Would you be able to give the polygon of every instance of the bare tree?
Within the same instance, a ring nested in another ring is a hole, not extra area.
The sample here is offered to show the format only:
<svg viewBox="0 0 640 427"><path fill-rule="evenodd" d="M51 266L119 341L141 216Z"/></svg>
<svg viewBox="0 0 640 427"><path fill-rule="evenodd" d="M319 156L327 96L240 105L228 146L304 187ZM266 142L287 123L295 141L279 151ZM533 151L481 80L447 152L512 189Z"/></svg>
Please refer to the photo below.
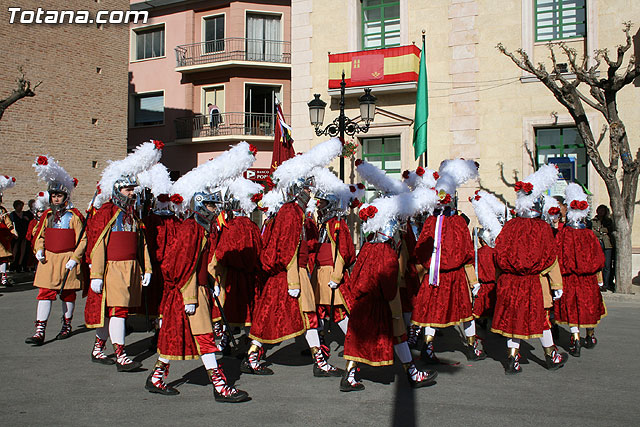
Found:
<svg viewBox="0 0 640 427"><path fill-rule="evenodd" d="M497 49L512 60L521 69L532 74L550 90L560 104L564 106L572 117L585 145L588 157L597 172L605 183L609 196L615 230L614 234L616 245L616 287L618 292L630 294L632 281L632 230L636 194L640 169L640 149L634 158L631 152L625 126L619 115L617 103L617 93L640 76L640 64L636 64L636 58L631 54L626 67L622 67L625 55L632 46L631 23L625 22L623 28L627 43L616 47L616 56L612 59L607 49L598 50L594 52L593 62L590 66L587 55L578 60L576 50L562 43L548 45L553 68L552 72L548 72L543 64L533 65L527 53L520 48L514 53L508 51L501 43L497 45ZM586 113L584 104L601 113L607 122L596 139ZM572 76L564 75L558 65L555 52L558 48L567 58ZM598 149L609 131L609 163L607 166ZM606 76L600 76L599 69L603 59L606 64ZM582 83L588 91L588 95L578 89ZM621 180L618 176L620 162L622 166Z"/></svg>
<svg viewBox="0 0 640 427"><path fill-rule="evenodd" d="M0 100L0 119L1 119L6 109L11 105L21 99L27 97L32 97L36 95L34 91L42 82L38 82L32 89L31 86L31 82L27 80L24 72L22 67L19 67L19 71L21 75L17 80L18 88L13 90L11 94L7 98Z"/></svg>

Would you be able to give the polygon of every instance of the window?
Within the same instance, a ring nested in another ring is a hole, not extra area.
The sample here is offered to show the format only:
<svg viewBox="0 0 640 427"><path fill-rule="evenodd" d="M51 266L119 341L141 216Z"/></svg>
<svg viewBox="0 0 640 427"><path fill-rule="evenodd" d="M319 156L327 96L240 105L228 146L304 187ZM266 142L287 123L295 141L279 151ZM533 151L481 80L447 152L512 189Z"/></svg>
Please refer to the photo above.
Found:
<svg viewBox="0 0 640 427"><path fill-rule="evenodd" d="M362 0L362 35L363 39L362 43L363 49L374 49L390 47L400 45L400 2L396 0Z"/></svg>
<svg viewBox="0 0 640 427"><path fill-rule="evenodd" d="M280 92L282 86L250 85L245 85L245 134L250 135L273 135L274 131L275 115L275 97L281 99Z"/></svg>
<svg viewBox="0 0 640 427"><path fill-rule="evenodd" d="M575 127L555 127L551 128L535 128L537 156L537 163L536 167L543 164L550 163L556 164L560 170L563 178L569 182L577 182L586 187L588 184L588 178L587 170L588 160L585 146L583 141Z"/></svg>
<svg viewBox="0 0 640 427"><path fill-rule="evenodd" d="M402 180L401 171L400 136L390 136L386 137L365 138L362 140L363 154L363 159L383 170L390 176L396 179ZM371 186L367 186L365 198L369 202L377 196L375 188Z"/></svg>
<svg viewBox="0 0 640 427"><path fill-rule="evenodd" d="M535 5L535 17L536 41L545 41L576 38L586 36L586 0L536 0Z"/></svg>
<svg viewBox="0 0 640 427"><path fill-rule="evenodd" d="M282 62L282 47L280 17L279 15L271 15L247 14L246 31L246 59L250 61Z"/></svg>
<svg viewBox="0 0 640 427"><path fill-rule="evenodd" d="M135 30L136 56L136 60L140 60L145 59L165 56L164 35L164 26L141 30Z"/></svg>
<svg viewBox="0 0 640 427"><path fill-rule="evenodd" d="M163 124L164 122L164 97L162 92L152 93L134 95L134 126L141 126Z"/></svg>
<svg viewBox="0 0 640 427"><path fill-rule="evenodd" d="M224 15L220 15L214 17L204 18L204 53L211 53L224 51Z"/></svg>

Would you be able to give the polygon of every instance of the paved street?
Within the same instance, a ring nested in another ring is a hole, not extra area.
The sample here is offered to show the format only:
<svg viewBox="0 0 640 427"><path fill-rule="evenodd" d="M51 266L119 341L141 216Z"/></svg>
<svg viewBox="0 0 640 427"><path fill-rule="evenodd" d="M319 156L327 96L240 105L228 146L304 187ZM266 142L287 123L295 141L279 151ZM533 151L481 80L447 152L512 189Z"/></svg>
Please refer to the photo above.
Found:
<svg viewBox="0 0 640 427"><path fill-rule="evenodd" d="M581 426L638 425L636 405L640 381L636 359L640 349L640 332L637 327L640 310L640 298L610 295L606 298L609 314L597 331L600 344L593 350L583 349L581 358L571 358L564 368L554 373L543 369L544 355L538 339L523 345L523 373L514 377L505 377L501 363L505 360L504 340L491 334L485 343L489 358L485 361L470 363L464 358L456 329L448 328L436 342L436 351L441 358L458 365L438 365L439 377L435 386L416 390L409 389L400 364L390 368L363 368L360 373L367 390L357 393L338 392L339 379L313 377L310 357L299 354L306 347L303 341L288 341L267 353L275 373L273 377L239 376L239 360L231 356L222 359L229 380L250 393L252 401L236 405L215 403L204 369L198 360L172 363L169 380L182 392L179 396L171 397L150 394L143 389L148 372L117 373L115 367L93 364L89 356L95 334L82 326L84 301L79 301L73 323L75 335L66 341L51 341L60 330L60 303L55 303L48 326L46 344L36 349L23 342L32 333L36 306L36 290L27 282L8 289L0 289L0 357L3 362L0 393L0 424L5 426L24 425L91 425L95 424L128 425L226 425L230 426L299 425L316 426L353 425L521 426L562 425ZM149 369L153 367L156 356L147 350L150 334L135 332L127 337L127 351ZM342 337L332 343L332 363L344 368L344 361L335 350ZM559 345L567 349L569 334L563 329Z"/></svg>

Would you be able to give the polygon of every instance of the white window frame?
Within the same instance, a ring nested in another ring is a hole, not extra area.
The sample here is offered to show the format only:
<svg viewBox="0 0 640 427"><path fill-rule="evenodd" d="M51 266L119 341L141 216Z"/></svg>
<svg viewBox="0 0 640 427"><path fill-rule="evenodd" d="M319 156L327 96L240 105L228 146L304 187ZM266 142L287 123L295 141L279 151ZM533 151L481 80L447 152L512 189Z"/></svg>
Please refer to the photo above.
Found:
<svg viewBox="0 0 640 427"><path fill-rule="evenodd" d="M129 128L142 128L158 126L164 126L166 123L166 111L165 113L166 105L166 100L164 88L159 90L151 90L142 92L138 92L130 94L130 98L129 103L130 107L129 116ZM162 94L163 98L163 116L162 123L143 125L145 124L136 125L135 120L135 106L136 98L140 96L149 95L152 94Z"/></svg>
<svg viewBox="0 0 640 427"><path fill-rule="evenodd" d="M160 22L144 26L136 27L131 29L130 38L130 63L140 62L161 59L166 58L167 48L166 38L167 36L167 28L165 22ZM164 28L163 37L164 55L150 58L137 59L137 40L138 32L143 31L152 30L156 28Z"/></svg>

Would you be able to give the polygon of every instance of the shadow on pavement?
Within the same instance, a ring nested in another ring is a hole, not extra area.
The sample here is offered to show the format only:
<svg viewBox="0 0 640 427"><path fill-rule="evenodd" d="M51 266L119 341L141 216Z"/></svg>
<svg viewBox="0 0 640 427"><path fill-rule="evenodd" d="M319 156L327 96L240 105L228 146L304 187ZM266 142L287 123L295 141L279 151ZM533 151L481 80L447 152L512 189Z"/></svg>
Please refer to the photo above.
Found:
<svg viewBox="0 0 640 427"><path fill-rule="evenodd" d="M415 390L409 386L405 378L405 373L401 367L398 371L397 366L395 370L399 377L395 379L394 390L394 405L391 425L393 426L412 427L416 425L416 413Z"/></svg>

